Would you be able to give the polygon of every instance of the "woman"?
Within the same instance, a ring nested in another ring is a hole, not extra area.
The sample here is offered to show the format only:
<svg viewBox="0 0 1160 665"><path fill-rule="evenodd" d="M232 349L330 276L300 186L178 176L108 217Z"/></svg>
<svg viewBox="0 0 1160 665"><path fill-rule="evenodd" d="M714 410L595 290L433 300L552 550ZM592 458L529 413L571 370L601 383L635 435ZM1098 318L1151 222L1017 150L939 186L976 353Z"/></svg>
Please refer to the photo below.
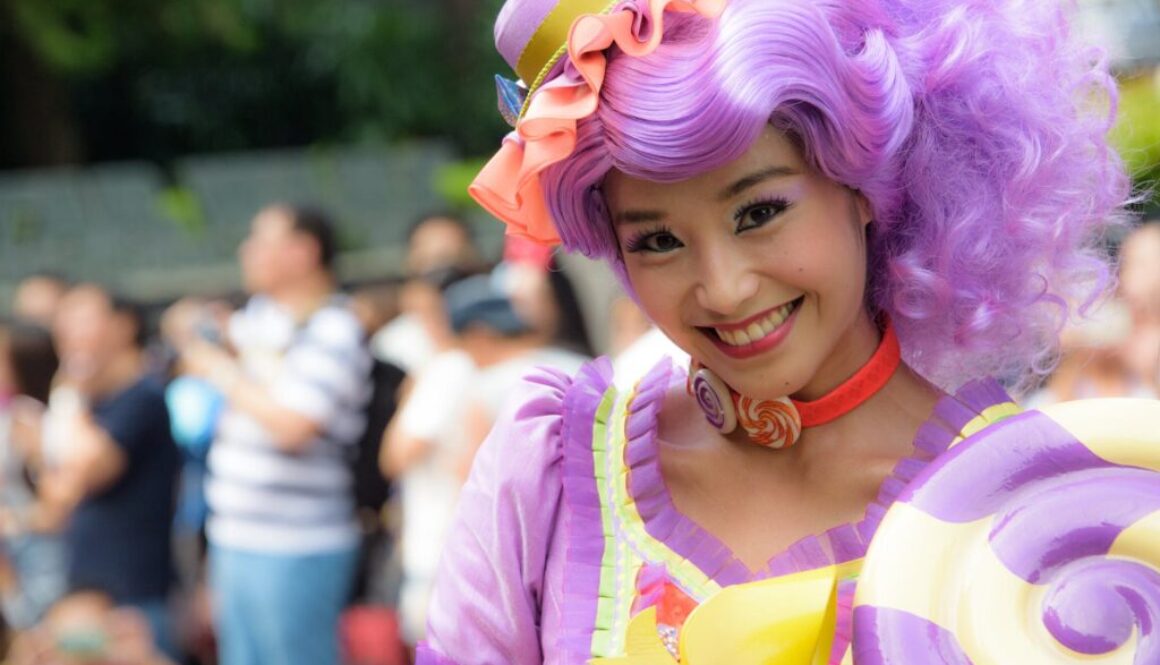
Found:
<svg viewBox="0 0 1160 665"><path fill-rule="evenodd" d="M25 323L0 324L0 523L3 529L3 547L0 551L10 569L0 598L7 624L19 631L30 629L65 591L65 554L58 535L39 532L33 516L37 497L32 481L36 435L59 361L50 333L36 325Z"/></svg>
<svg viewBox="0 0 1160 665"><path fill-rule="evenodd" d="M535 380L522 407L503 418L482 448L462 500L431 607L426 664L731 662L690 611L741 598L722 589L769 591L771 580L810 583L816 570L840 579L836 636L822 600L810 646L833 664L848 658L852 583L882 514L906 481L964 431L1014 410L991 374L1032 382L1049 367L1070 303L1091 303L1107 285L1107 265L1089 243L1117 217L1128 190L1120 163L1104 142L1110 115L1090 102L1115 95L1110 77L1068 41L1063 13L1051 3L864 0L837 3L808 0L651 1L508 0L497 22L497 46L531 90L501 83L501 102L518 128L473 184L472 194L515 233L607 260L650 318L694 360L688 373L662 363L626 394L612 388L607 363L597 361L572 378L549 373ZM777 621L772 608L809 604L777 601L776 588L761 612L733 612L747 621ZM711 656L693 656L705 642Z"/></svg>

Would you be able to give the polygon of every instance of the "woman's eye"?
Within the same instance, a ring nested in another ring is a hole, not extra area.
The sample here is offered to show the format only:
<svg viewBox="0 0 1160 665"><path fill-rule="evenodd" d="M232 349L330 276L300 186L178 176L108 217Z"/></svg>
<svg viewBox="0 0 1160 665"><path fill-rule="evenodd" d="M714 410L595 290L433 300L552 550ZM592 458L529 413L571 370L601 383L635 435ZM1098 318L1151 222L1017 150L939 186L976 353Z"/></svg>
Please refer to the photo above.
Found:
<svg viewBox="0 0 1160 665"><path fill-rule="evenodd" d="M657 231L639 235L631 239L627 245L627 252L632 253L644 252L659 253L665 253L670 252L683 246L679 239L668 231Z"/></svg>
<svg viewBox="0 0 1160 665"><path fill-rule="evenodd" d="M787 208L788 204L782 201L775 201L752 204L742 209L737 216L738 223L737 230L742 231L763 226L771 221Z"/></svg>

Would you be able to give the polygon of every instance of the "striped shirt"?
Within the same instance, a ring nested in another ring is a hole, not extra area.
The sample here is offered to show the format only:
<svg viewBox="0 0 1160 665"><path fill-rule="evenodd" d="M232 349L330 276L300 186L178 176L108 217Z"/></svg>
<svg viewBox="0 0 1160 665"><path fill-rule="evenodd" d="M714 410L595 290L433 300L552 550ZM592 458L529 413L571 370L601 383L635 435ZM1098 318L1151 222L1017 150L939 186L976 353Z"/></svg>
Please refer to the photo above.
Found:
<svg viewBox="0 0 1160 665"><path fill-rule="evenodd" d="M267 298L255 297L231 319L229 334L246 377L265 388L278 404L302 414L319 425L321 433L304 453L283 453L263 424L241 410L229 407L223 415L209 456L210 475L206 490L211 513L207 535L214 545L267 553L307 554L345 549L356 544L359 536L354 516L353 481L348 461L365 426L365 407L371 392L369 377L371 362L360 323L338 296L299 326L287 311Z"/></svg>

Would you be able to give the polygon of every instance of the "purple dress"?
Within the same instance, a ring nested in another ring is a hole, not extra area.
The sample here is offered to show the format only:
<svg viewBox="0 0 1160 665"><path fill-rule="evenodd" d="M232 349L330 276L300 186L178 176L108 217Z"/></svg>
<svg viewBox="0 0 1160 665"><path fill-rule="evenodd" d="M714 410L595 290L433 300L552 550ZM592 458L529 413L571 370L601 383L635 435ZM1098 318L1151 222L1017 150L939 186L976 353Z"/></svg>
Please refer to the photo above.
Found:
<svg viewBox="0 0 1160 665"><path fill-rule="evenodd" d="M595 658L623 655L627 623L641 607L658 576L698 603L723 587L834 565L853 573L839 583L839 616L831 663L848 662L854 575L882 516L909 479L958 438L1018 409L995 381L977 382L942 400L915 437L916 456L900 461L861 520L803 539L772 557L764 568L751 572L725 545L677 510L661 476L656 435L664 395L675 384L684 385L685 373L663 360L627 394L614 388L610 363L602 358L585 366L574 378L548 370L528 379L528 393L515 411L502 418L478 454L445 549L429 613L427 642L418 649L420 665L583 665Z"/></svg>

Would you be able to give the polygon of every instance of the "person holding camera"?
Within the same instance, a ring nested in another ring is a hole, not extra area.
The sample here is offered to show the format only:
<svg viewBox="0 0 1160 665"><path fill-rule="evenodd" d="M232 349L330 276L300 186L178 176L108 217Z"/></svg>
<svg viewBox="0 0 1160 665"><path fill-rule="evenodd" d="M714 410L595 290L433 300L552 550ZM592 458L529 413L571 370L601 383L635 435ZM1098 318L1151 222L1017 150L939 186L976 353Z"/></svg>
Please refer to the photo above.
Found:
<svg viewBox="0 0 1160 665"><path fill-rule="evenodd" d="M332 268L335 252L334 224L319 210L278 204L260 210L239 252L245 285L252 297L243 309L233 315L221 336L231 350L202 336L182 349L182 362L191 374L208 379L226 399L209 454L206 494L210 510L208 524L210 580L221 664L228 665L267 663L325 665L338 662L337 623L349 593L357 562L360 533L354 509L350 455L366 424L365 405L370 396L370 358L361 324L336 286Z"/></svg>

